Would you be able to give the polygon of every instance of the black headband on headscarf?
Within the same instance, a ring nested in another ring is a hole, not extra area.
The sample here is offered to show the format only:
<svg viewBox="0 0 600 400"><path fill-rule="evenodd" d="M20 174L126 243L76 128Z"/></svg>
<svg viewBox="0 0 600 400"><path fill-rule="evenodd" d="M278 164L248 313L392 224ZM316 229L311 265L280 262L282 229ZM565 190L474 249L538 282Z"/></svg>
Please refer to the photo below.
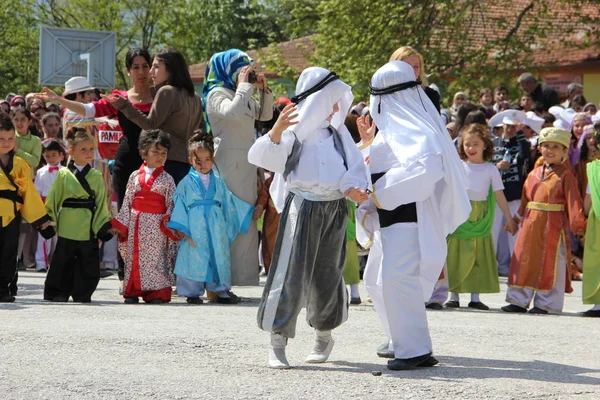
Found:
<svg viewBox="0 0 600 400"><path fill-rule="evenodd" d="M417 79L415 81L411 81L398 84L390 86L383 88L375 88L369 84L369 90L370 94L376 96L380 96L390 94L419 86L422 84L421 80ZM380 98L378 108L378 113L381 113L381 96Z"/></svg>
<svg viewBox="0 0 600 400"><path fill-rule="evenodd" d="M336 80L340 79L335 72L330 72L327 76L311 88L291 98L291 102L296 105L298 104L307 98L312 94L322 89L330 83Z"/></svg>

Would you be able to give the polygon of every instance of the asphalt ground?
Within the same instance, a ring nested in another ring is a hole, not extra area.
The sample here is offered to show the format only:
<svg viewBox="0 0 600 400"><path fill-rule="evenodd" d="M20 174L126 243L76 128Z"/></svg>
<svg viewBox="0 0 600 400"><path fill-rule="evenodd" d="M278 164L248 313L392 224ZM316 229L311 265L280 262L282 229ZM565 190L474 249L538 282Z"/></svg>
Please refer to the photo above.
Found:
<svg viewBox="0 0 600 400"><path fill-rule="evenodd" d="M304 322L305 312L300 313L297 337L289 342L287 353L292 370L270 370L266 366L269 335L256 327L256 313L262 287L235 287L234 291L246 300L237 305L187 305L184 298L176 297L167 305L124 305L118 293L118 282L115 276L102 280L91 304L58 304L42 301L44 274L25 272L20 274L20 292L15 303L0 305L0 399L387 399L600 399L600 320L580 317L577 313L590 308L581 303L581 282L574 282L574 293L566 296L564 314L559 316L517 315L498 311L504 303L505 278L501 278L503 293L481 296L481 300L493 308L489 312L467 309L428 311L435 356L441 361L436 367L411 371L389 371L374 351L385 340L375 312L369 303L350 307L349 321L333 332L336 343L328 363L319 365L304 363L314 338L311 328ZM365 288L361 287L362 299L368 298ZM466 295L461 303L469 303Z"/></svg>

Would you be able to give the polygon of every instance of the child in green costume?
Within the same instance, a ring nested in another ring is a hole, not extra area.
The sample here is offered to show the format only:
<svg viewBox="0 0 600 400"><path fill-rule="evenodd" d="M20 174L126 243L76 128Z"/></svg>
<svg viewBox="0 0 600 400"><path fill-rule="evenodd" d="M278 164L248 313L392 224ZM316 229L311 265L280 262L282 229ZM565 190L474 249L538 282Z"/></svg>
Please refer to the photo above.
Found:
<svg viewBox="0 0 600 400"><path fill-rule="evenodd" d="M459 293L471 293L471 300L467 307L482 310L489 310L488 306L479 300L479 293L496 293L500 291L498 277L496 256L491 231L494 219L495 203L498 202L507 222L505 229L514 234L518 228L513 220L503 191L504 187L498 168L489 162L493 155L493 146L486 126L478 124L471 124L462 132L462 141L459 151L467 177L467 190L472 209L468 220L460 226L448 239L447 267L449 284L450 300L445 305L450 308L459 308Z"/></svg>
<svg viewBox="0 0 600 400"><path fill-rule="evenodd" d="M600 317L600 160L591 162L587 164L588 185L584 205L584 210L588 214L583 263L583 279L582 298L584 304L594 304L593 308L581 314L586 317Z"/></svg>

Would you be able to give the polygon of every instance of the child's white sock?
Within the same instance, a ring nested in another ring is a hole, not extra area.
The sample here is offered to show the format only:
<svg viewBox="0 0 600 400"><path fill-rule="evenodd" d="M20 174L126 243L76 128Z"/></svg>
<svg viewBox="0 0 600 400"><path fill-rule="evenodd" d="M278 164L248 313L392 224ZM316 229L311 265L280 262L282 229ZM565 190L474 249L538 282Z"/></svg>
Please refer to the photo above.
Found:
<svg viewBox="0 0 600 400"><path fill-rule="evenodd" d="M471 302L480 302L480 299L479 294L475 293L472 293L471 296Z"/></svg>
<svg viewBox="0 0 600 400"><path fill-rule="evenodd" d="M359 290L359 285L357 284L354 284L350 285L350 290L351 296L352 298L356 298L360 297Z"/></svg>
<svg viewBox="0 0 600 400"><path fill-rule="evenodd" d="M600 304L596 304L592 309L593 310L600 310Z"/></svg>
<svg viewBox="0 0 600 400"><path fill-rule="evenodd" d="M450 301L457 301L458 303L459 299L459 294L454 292L451 292L450 295Z"/></svg>

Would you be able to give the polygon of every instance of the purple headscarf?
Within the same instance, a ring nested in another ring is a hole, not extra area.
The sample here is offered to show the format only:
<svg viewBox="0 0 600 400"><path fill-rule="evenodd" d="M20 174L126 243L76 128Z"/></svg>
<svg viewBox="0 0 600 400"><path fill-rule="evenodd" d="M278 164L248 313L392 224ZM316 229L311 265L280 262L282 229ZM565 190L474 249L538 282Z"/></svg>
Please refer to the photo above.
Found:
<svg viewBox="0 0 600 400"><path fill-rule="evenodd" d="M585 141L585 136L587 135L582 134L575 146L571 146L569 149L569 156L571 164L573 168L577 165L580 159L580 154L582 145ZM584 113L576 113L573 118L569 126L569 130L574 138L575 137L573 133L573 127L575 122L583 119L587 125L593 124L591 118Z"/></svg>

